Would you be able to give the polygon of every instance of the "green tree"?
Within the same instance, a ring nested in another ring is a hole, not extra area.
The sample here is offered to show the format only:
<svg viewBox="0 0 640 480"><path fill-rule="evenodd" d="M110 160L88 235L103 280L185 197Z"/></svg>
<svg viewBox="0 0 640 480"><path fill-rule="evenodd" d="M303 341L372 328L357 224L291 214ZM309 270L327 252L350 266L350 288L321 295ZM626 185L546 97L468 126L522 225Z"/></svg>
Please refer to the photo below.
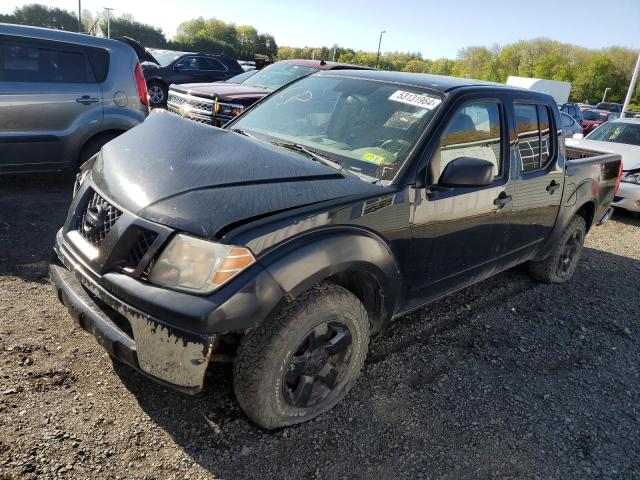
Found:
<svg viewBox="0 0 640 480"><path fill-rule="evenodd" d="M77 16L65 10L35 3L26 5L15 9L11 15L0 15L0 21L7 23L19 24L63 30L72 31L78 31L78 21Z"/></svg>
<svg viewBox="0 0 640 480"><path fill-rule="evenodd" d="M141 23L135 20L129 15L124 15L119 17L112 17L110 20L110 32L112 39L121 36L126 36L134 39L146 47L164 48L168 43L161 29L150 25ZM106 35L107 29L107 18L102 18L99 23L102 33Z"/></svg>

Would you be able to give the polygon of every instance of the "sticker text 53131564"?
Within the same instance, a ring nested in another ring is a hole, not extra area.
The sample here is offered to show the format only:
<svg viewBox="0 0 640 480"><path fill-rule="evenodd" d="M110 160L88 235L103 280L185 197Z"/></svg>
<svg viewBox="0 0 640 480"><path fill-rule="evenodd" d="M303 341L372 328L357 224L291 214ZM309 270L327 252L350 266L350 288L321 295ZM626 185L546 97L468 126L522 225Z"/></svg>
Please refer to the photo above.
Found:
<svg viewBox="0 0 640 480"><path fill-rule="evenodd" d="M390 100L403 103L414 106L431 110L437 107L441 103L440 99L430 96L400 90L396 90L389 98Z"/></svg>

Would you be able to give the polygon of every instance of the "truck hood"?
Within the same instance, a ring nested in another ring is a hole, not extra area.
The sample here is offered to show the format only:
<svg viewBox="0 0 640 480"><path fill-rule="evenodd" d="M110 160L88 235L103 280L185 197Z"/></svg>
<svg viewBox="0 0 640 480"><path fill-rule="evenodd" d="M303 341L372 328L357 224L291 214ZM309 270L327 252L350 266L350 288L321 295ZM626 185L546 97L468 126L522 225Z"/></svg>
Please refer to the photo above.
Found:
<svg viewBox="0 0 640 480"><path fill-rule="evenodd" d="M271 91L260 87L247 86L240 84L233 84L218 82L213 83L196 83L176 85L172 85L170 89L178 92L204 98L235 101L248 99L247 100L257 101L272 92Z"/></svg>
<svg viewBox="0 0 640 480"><path fill-rule="evenodd" d="M619 143L582 139L566 139L566 145L606 153L612 153L621 155L622 159L623 168L625 171L639 169L640 167L640 146Z"/></svg>
<svg viewBox="0 0 640 480"><path fill-rule="evenodd" d="M387 191L384 187L371 184L314 161L306 156L225 130L197 123L167 112L151 114L144 123L130 130L104 146L93 168L91 176L95 187L117 205L145 219L206 238L218 238L233 228L259 218L313 204L341 198L346 201L348 197L355 199L382 195Z"/></svg>

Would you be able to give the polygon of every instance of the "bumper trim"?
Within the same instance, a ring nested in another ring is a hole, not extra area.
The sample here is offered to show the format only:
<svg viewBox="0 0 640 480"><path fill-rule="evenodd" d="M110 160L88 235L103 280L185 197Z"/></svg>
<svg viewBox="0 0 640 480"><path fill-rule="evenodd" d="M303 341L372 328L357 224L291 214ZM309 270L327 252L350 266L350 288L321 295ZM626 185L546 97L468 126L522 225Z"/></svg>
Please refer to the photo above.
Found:
<svg viewBox="0 0 640 480"><path fill-rule="evenodd" d="M143 374L164 385L190 395L198 393L203 387L205 373L214 349L216 335L201 336L178 331L155 320L143 313L123 303L84 277L77 267L66 259L65 266L61 265L58 256L53 251L49 269L50 279L61 302L68 308L71 315L82 328L93 335L109 354ZM120 329L95 298L102 302L115 313L125 317L132 327L133 339Z"/></svg>

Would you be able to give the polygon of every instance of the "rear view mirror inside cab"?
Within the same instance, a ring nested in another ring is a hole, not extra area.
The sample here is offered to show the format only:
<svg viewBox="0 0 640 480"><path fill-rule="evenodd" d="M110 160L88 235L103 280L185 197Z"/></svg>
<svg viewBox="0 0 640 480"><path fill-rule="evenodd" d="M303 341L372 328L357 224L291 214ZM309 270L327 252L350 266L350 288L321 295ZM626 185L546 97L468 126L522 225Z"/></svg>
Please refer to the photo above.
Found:
<svg viewBox="0 0 640 480"><path fill-rule="evenodd" d="M469 157L460 157L453 160L446 165L438 181L438 186L447 187L476 187L492 185L494 177L494 164L486 160Z"/></svg>

